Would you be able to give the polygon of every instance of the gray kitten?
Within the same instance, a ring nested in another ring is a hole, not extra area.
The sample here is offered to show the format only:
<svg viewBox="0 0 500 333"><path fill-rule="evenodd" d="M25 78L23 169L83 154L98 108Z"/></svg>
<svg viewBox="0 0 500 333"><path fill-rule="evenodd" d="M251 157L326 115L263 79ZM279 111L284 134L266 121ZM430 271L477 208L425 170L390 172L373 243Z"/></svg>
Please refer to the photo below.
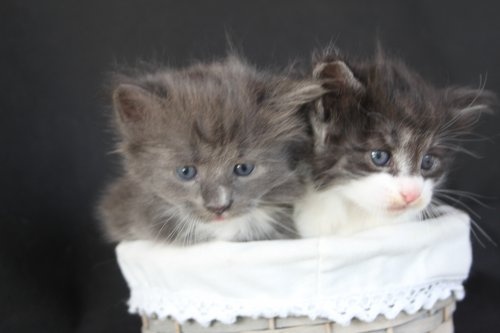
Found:
<svg viewBox="0 0 500 333"><path fill-rule="evenodd" d="M320 84L259 72L233 55L224 61L207 64L196 64L181 70L162 69L139 75L118 77L113 93L116 126L119 134L118 152L123 156L124 174L108 188L100 204L99 210L107 235L114 241L142 239L162 241L186 245L211 240L243 241L297 237L291 216L294 201L305 191L301 160L312 150L307 125L302 116L303 106L320 96L324 91Z"/></svg>
<svg viewBox="0 0 500 333"><path fill-rule="evenodd" d="M345 234L379 225L415 220L438 214L436 193L448 193L442 187L456 151L462 149L458 146L460 137L470 133L482 112L490 110L495 101L495 96L486 90L457 87L436 88L426 81L400 61L386 56L380 49L373 60L352 62L334 53L326 53L318 58L313 74L319 79L329 80L328 87L330 91L317 101L315 111L310 115L315 137L315 150L313 164L314 185L297 207L296 214L297 226L302 236L318 236L324 234Z"/></svg>

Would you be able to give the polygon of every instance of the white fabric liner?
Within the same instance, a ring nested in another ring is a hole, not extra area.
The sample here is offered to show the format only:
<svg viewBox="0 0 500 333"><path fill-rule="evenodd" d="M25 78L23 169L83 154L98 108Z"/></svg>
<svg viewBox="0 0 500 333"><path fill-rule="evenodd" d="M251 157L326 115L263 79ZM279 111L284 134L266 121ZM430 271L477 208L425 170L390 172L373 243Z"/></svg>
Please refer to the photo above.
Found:
<svg viewBox="0 0 500 333"><path fill-rule="evenodd" d="M120 267L131 290L129 312L172 318L180 322L193 319L205 326L215 319L226 324L234 323L238 316L265 317L309 316L312 320L321 316L347 326L353 317L369 322L381 314L392 320L402 311L412 314L423 308L430 309L436 301L452 296L459 300L464 297L463 281L467 278L472 259L469 231L469 217L464 213L450 207L442 207L443 215L435 219L378 227L345 237L333 236L307 239L249 242L245 243L215 242L186 247L180 247L146 241L121 242L116 249Z"/></svg>

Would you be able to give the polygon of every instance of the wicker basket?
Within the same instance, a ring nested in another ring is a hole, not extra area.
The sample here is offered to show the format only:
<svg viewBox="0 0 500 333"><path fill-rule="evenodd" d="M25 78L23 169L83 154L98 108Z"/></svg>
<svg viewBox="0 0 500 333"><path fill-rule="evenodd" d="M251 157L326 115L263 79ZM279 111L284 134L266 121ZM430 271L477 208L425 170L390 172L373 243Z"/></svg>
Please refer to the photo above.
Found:
<svg viewBox="0 0 500 333"><path fill-rule="evenodd" d="M431 310L421 310L411 315L404 313L399 314L395 319L389 320L380 315L375 321L368 323L357 320L353 320L349 326L343 326L331 321L318 319L313 321L306 317L298 317L263 319L239 318L236 323L229 326L215 321L208 327L204 327L192 321L187 322L182 325L175 321L169 319L163 320L142 316L143 322L142 333L238 333L263 332L298 333L421 333L454 333L452 317L456 304L453 298L437 302Z"/></svg>

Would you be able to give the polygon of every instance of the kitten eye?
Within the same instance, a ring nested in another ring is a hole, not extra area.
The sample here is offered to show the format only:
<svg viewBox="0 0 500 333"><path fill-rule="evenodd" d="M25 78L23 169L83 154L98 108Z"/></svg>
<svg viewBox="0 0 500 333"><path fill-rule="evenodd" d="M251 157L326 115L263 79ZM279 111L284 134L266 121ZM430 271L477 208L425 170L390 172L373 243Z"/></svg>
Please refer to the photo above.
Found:
<svg viewBox="0 0 500 333"><path fill-rule="evenodd" d="M253 171L254 167L254 165L252 164L236 164L233 171L237 176L247 176Z"/></svg>
<svg viewBox="0 0 500 333"><path fill-rule="evenodd" d="M188 181L189 180L191 180L196 176L197 172L196 168L193 166L183 166L176 169L176 172L180 179Z"/></svg>
<svg viewBox="0 0 500 333"><path fill-rule="evenodd" d="M391 157L389 152L382 150L375 150L371 152L371 158L373 163L377 166L386 166L390 159L390 157Z"/></svg>
<svg viewBox="0 0 500 333"><path fill-rule="evenodd" d="M436 158L433 156L429 154L427 154L422 158L421 165L421 169L427 171L433 168L436 162Z"/></svg>

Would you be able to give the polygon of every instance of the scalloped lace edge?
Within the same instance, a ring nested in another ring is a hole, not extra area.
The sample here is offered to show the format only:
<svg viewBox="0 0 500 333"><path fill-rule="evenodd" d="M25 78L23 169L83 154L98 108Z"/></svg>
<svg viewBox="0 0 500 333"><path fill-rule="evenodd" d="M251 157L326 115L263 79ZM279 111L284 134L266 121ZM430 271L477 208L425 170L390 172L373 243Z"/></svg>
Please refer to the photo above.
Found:
<svg viewBox="0 0 500 333"><path fill-rule="evenodd" d="M307 316L312 319L325 318L343 325L349 325L350 321L354 318L367 322L372 322L378 315L383 315L389 320L393 319L401 312L412 314L422 309L431 309L438 300L443 300L451 296L458 300L464 299L465 294L462 281L438 281L402 288L394 288L381 291L352 295L326 297L306 299L266 299L262 298L248 299L215 298L207 295L183 293L171 293L164 290L152 288L133 288L129 302L129 312L150 316L156 315L159 319L172 318L182 323L190 319L194 320L204 326L208 326L214 320L227 324L232 324L240 317L265 318L299 316Z"/></svg>

